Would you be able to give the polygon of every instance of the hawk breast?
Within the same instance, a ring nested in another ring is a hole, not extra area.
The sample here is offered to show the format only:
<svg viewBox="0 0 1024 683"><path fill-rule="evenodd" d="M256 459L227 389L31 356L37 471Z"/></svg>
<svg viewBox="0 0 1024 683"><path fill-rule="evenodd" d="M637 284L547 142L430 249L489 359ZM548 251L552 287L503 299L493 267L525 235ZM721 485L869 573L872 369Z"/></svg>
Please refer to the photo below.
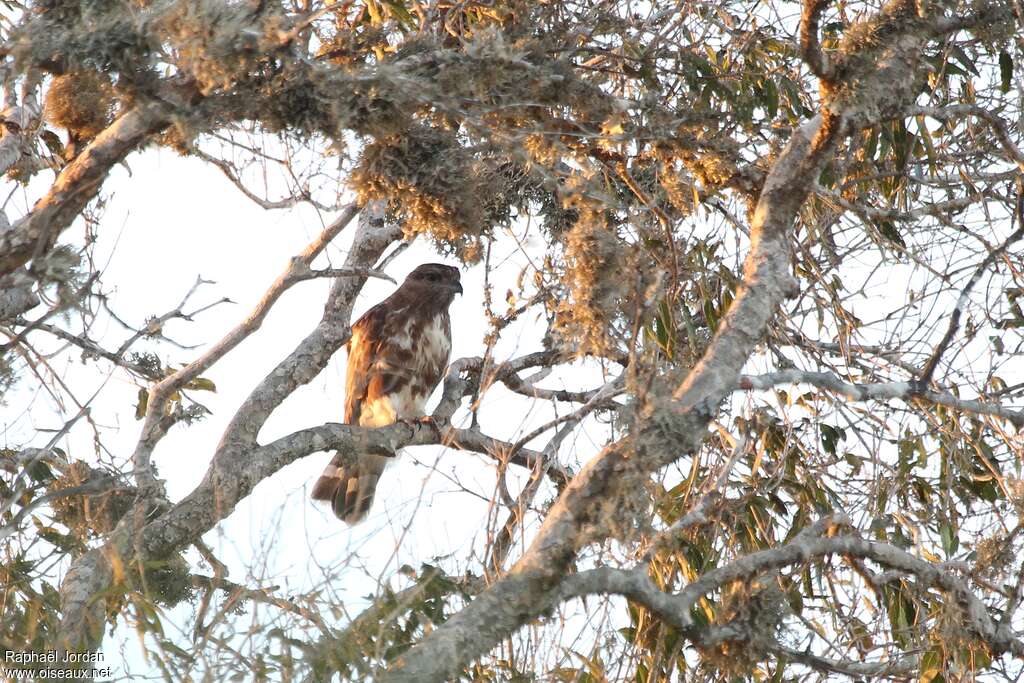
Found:
<svg viewBox="0 0 1024 683"><path fill-rule="evenodd" d="M451 352L450 320L446 311L431 315L419 315L413 310L400 325L385 325L385 329L376 356L369 368L371 378L366 396L360 407L358 423L363 426L383 426L401 419L415 419L425 415L425 403L443 376ZM353 335L353 344L361 342ZM401 317L395 315L389 322Z"/></svg>

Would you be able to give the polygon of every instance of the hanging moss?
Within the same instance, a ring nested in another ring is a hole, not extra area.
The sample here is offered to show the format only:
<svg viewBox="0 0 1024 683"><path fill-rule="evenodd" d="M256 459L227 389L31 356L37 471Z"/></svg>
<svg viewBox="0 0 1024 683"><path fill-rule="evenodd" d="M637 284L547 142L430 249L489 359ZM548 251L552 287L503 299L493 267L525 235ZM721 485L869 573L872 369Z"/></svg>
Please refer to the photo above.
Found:
<svg viewBox="0 0 1024 683"><path fill-rule="evenodd" d="M106 533L112 530L134 502L135 496L131 490L114 488L99 495L74 494L55 498L52 504L55 519L69 528L75 536L84 541L93 535ZM67 472L50 485L50 492L55 493L110 477L107 473L93 468L81 461L76 461L68 468Z"/></svg>
<svg viewBox="0 0 1024 683"><path fill-rule="evenodd" d="M450 132L418 126L406 134L392 136L366 145L358 166L351 175L351 183L361 200L387 200L390 209L402 223L407 236L427 234L446 252L457 254L466 262L479 259L479 240L488 230L482 198L492 193L488 182L491 176L454 138Z"/></svg>
<svg viewBox="0 0 1024 683"><path fill-rule="evenodd" d="M80 140L88 140L99 134L112 120L114 108L113 88L109 77L94 70L86 69L79 69L54 78L45 96L44 114L47 121L53 125L63 128Z"/></svg>

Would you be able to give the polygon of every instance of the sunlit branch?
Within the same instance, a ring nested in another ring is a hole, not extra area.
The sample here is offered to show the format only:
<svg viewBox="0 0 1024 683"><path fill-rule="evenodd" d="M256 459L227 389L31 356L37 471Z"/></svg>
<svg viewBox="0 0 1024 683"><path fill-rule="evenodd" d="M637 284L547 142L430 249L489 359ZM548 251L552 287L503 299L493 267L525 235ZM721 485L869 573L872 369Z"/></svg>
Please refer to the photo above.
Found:
<svg viewBox="0 0 1024 683"><path fill-rule="evenodd" d="M32 211L13 224L12 229L0 235L0 275L8 274L30 260L47 252L61 234L96 195L111 168L169 123L170 106L162 101L152 101L137 106L129 110L102 132L69 164L62 170L50 191L36 203Z"/></svg>
<svg viewBox="0 0 1024 683"><path fill-rule="evenodd" d="M814 522L786 545L745 555L705 573L672 595L658 589L642 567L626 570L607 567L590 570L565 578L556 599L560 601L597 593L616 593L639 602L698 643L702 642L701 626L694 623L690 610L706 595L737 581L750 580L761 574L815 561L837 554L861 558L915 577L919 584L945 592L961 611L965 627L971 634L985 642L996 653L1011 652L1018 656L1024 653L1024 644L1008 628L998 627L985 605L954 572L953 566L927 562L889 544L865 540L855 535L824 535L836 528L849 525L843 516L834 516Z"/></svg>
<svg viewBox="0 0 1024 683"><path fill-rule="evenodd" d="M980 401L961 399L948 392L921 389L912 381L866 384L849 383L830 373L795 370L785 370L755 376L745 375L740 378L736 388L740 390L766 390L784 384L807 384L831 391L851 399L860 401L897 399L909 402L919 400L966 412L997 417L1006 419L1018 427L1024 426L1024 412L1012 410Z"/></svg>

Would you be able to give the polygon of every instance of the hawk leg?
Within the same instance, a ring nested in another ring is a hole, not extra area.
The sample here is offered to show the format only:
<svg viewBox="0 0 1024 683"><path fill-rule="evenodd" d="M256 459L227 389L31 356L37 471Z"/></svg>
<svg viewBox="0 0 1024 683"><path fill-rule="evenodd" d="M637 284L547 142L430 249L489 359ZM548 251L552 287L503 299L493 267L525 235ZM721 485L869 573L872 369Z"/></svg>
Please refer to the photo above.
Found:
<svg viewBox="0 0 1024 683"><path fill-rule="evenodd" d="M418 418L407 419L403 418L396 421L413 427L420 425L427 425L431 427L438 438L441 438L442 434L439 426L432 416L423 416Z"/></svg>

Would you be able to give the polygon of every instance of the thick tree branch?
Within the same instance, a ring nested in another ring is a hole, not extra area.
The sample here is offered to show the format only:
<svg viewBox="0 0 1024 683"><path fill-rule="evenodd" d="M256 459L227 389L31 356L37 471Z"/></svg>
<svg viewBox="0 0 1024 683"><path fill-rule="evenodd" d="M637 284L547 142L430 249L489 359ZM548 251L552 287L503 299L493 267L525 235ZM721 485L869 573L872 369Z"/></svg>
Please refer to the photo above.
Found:
<svg viewBox="0 0 1024 683"><path fill-rule="evenodd" d="M696 448L703 437L704 427L738 377L742 367L784 297L796 287L788 268L788 236L796 214L835 142L834 131L822 131L819 117L797 132L770 173L754 215L751 252L746 260L744 285L702 361L678 393L674 409L685 426L677 430L686 436L667 450L644 458L628 458L635 445L631 440L620 441L602 450L571 482L553 506L533 543L508 574L398 660L383 681L441 681L454 677L465 663L475 658L531 618L538 604L545 603L556 590L578 547L603 534L597 516L623 471L639 468L647 473Z"/></svg>
<svg viewBox="0 0 1024 683"><path fill-rule="evenodd" d="M49 192L37 202L31 211L15 223L10 230L0 235L0 276L8 274L49 250L63 231L68 228L90 201L95 197L111 168L150 139L151 135L168 126L172 106L162 100L136 105L121 116L102 132L69 164L61 171Z"/></svg>
<svg viewBox="0 0 1024 683"><path fill-rule="evenodd" d="M586 571L566 578L558 592L537 613L553 608L557 602L593 594L619 594L638 602L678 629L688 638L700 644L705 641L704 628L692 622L691 609L705 596L734 582L749 580L763 574L819 560L835 554L869 560L889 569L913 576L922 586L937 589L948 595L959 611L965 633L987 644L997 654L1011 652L1019 656L1024 650L1024 645L1010 629L998 626L985 605L955 572L955 566L928 562L888 544L865 540L855 535L826 536L825 531L848 524L842 516L822 519L802 532L791 542L779 547L752 553L705 573L673 595L658 589L643 568L627 570L605 567Z"/></svg>
<svg viewBox="0 0 1024 683"><path fill-rule="evenodd" d="M143 502L121 521L102 547L85 554L73 564L60 588L65 612L57 639L60 647L75 649L95 649L103 638L103 600L97 597L110 586L113 562L124 562L124 558L161 559L197 540L219 520L225 518L262 477L252 476L248 454L257 448L256 435L271 412L296 388L312 380L326 365L333 353L348 339L351 310L365 277L338 278L329 295L321 322L307 338L260 383L234 415L202 481L191 494L165 512L158 500L154 509ZM345 265L353 269L364 268L366 263L372 263L401 232L383 224L381 206L365 211ZM246 325L258 325L267 311L259 307L250 319L204 356L166 380L167 386L189 381L247 335ZM143 456L148 458L153 446L144 442L167 430L157 412L148 416L138 448L149 449ZM330 241L321 239L308 247L310 261ZM348 220L336 225L339 231Z"/></svg>
<svg viewBox="0 0 1024 683"><path fill-rule="evenodd" d="M10 320L14 320L40 303L40 299L34 291L35 280L31 277L26 269L19 268L6 276L0 277L0 323ZM0 226L0 233L3 233L3 226Z"/></svg>

